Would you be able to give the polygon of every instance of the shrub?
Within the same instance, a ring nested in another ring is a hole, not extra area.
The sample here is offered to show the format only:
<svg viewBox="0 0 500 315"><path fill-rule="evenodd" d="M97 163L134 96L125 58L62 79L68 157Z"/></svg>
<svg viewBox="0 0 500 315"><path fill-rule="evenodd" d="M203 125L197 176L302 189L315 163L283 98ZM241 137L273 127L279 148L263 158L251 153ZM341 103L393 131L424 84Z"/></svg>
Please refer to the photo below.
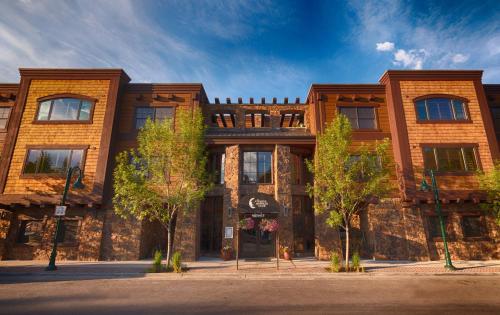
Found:
<svg viewBox="0 0 500 315"><path fill-rule="evenodd" d="M172 264L174 272L178 273L182 272L181 255L181 253L177 251L177 252L174 253L172 257Z"/></svg>
<svg viewBox="0 0 500 315"><path fill-rule="evenodd" d="M339 256L336 252L331 252L330 264L330 268L332 272L339 272L341 267Z"/></svg>
<svg viewBox="0 0 500 315"><path fill-rule="evenodd" d="M154 254L153 267L153 272L161 272L162 268L162 254L160 250L156 250Z"/></svg>
<svg viewBox="0 0 500 315"><path fill-rule="evenodd" d="M358 252L354 252L352 256L352 260L353 270L356 270L358 272L360 271L361 265L360 260L360 256Z"/></svg>

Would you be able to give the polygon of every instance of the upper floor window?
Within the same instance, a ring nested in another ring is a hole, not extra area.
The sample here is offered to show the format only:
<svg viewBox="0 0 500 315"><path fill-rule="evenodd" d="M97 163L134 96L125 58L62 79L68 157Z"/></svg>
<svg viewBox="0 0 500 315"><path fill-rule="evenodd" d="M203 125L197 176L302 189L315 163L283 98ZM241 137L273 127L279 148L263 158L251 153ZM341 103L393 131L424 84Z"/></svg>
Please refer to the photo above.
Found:
<svg viewBox="0 0 500 315"><path fill-rule="evenodd" d="M272 152L243 152L243 177L242 181L246 184L267 183L272 183Z"/></svg>
<svg viewBox="0 0 500 315"><path fill-rule="evenodd" d="M11 110L11 107L0 107L0 130L2 129L6 129L10 114Z"/></svg>
<svg viewBox="0 0 500 315"><path fill-rule="evenodd" d="M351 107L340 107L339 109L340 113L346 116L349 120L351 124L352 129L376 129L377 127L375 111L375 107L368 107L362 106L355 107L349 106Z"/></svg>
<svg viewBox="0 0 500 315"><path fill-rule="evenodd" d="M57 174L66 173L69 167L82 166L84 151L83 149L30 149L29 148L23 171L24 174Z"/></svg>
<svg viewBox="0 0 500 315"><path fill-rule="evenodd" d="M304 112L300 111L301 112L282 112L281 114L280 127L283 128L301 128L305 127L304 116Z"/></svg>
<svg viewBox="0 0 500 315"><path fill-rule="evenodd" d="M466 108L466 104L462 101L457 99L445 98L427 98L429 99L418 100L416 103L417 118L421 121L439 121L462 120L467 120L468 118Z"/></svg>
<svg viewBox="0 0 500 315"><path fill-rule="evenodd" d="M54 99L40 101L36 121L90 121L93 102L89 100L74 98L58 98Z"/></svg>
<svg viewBox="0 0 500 315"><path fill-rule="evenodd" d="M248 128L255 128L270 127L270 116L268 113L260 112L256 112L252 113L246 113L245 116L245 127Z"/></svg>
<svg viewBox="0 0 500 315"><path fill-rule="evenodd" d="M475 149L474 147L424 147L423 149L424 163L425 169L446 172L477 171L478 166Z"/></svg>
<svg viewBox="0 0 500 315"><path fill-rule="evenodd" d="M136 129L142 128L145 124L148 118L153 121L158 122L163 121L166 119L173 119L175 110L174 107L136 107L136 116L135 125Z"/></svg>

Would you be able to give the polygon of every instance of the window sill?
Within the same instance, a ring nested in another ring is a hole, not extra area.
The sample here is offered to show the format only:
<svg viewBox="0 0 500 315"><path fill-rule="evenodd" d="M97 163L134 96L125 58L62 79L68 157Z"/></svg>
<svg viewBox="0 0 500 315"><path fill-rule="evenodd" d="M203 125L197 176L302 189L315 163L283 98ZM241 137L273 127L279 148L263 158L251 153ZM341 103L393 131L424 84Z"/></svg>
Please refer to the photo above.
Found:
<svg viewBox="0 0 500 315"><path fill-rule="evenodd" d="M34 120L33 119L32 124L48 125L55 124L91 124L93 123L92 120L56 120L44 121L38 120Z"/></svg>
<svg viewBox="0 0 500 315"><path fill-rule="evenodd" d="M469 124L473 123L473 121L469 119L467 120L416 120L416 123L419 124Z"/></svg>

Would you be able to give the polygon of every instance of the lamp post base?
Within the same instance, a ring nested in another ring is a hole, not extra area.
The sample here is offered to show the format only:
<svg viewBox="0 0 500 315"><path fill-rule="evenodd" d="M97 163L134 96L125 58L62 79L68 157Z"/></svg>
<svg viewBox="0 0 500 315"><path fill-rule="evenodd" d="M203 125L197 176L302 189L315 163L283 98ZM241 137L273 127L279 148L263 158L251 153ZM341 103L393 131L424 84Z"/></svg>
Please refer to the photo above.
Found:
<svg viewBox="0 0 500 315"><path fill-rule="evenodd" d="M53 271L57 270L57 266L53 265L51 265L49 264L45 269L45 271Z"/></svg>
<svg viewBox="0 0 500 315"><path fill-rule="evenodd" d="M457 269L457 268L450 264L447 264L443 267L447 270L452 271L456 271Z"/></svg>

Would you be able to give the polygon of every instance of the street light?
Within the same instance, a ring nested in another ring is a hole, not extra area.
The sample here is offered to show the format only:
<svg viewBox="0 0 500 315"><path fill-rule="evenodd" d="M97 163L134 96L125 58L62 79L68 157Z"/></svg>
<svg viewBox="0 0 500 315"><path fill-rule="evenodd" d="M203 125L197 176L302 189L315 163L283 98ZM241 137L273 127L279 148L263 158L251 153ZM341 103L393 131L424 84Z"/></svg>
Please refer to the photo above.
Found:
<svg viewBox="0 0 500 315"><path fill-rule="evenodd" d="M443 241L445 253L445 269L452 270L457 270L452 264L450 255L447 244L445 227L442 215L439 195L439 191L433 170L429 170L431 181L431 187L427 182L425 176L425 172L424 172L420 190L426 192L432 190L434 194L435 204L436 213L438 214L440 224L441 234Z"/></svg>
<svg viewBox="0 0 500 315"><path fill-rule="evenodd" d="M82 170L77 166L75 167L70 167L68 170L64 189L60 205L65 206L67 194L69 190L70 183L72 176L73 172L77 170L79 174L76 181L74 182L73 187L75 189L82 189L86 186L82 183L83 174ZM50 271L56 270L57 268L55 264L57 253L57 239L58 233L60 229L62 215L57 215L57 222L54 236L53 241L53 246L52 251L50 257L49 264L45 270Z"/></svg>

